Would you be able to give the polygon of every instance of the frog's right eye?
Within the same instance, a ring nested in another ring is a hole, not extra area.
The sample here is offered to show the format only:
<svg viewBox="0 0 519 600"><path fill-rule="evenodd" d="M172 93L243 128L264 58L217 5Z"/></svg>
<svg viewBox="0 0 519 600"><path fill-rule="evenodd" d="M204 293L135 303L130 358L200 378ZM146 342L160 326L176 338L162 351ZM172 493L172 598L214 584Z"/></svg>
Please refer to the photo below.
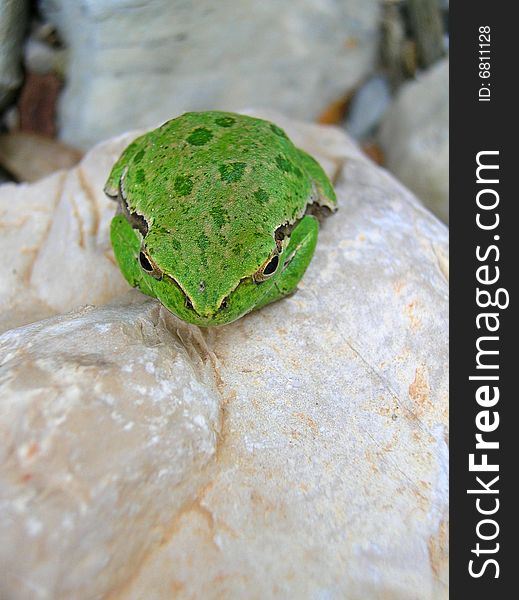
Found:
<svg viewBox="0 0 519 600"><path fill-rule="evenodd" d="M161 270L157 266L145 252L142 249L139 254L139 258L138 258L141 268L147 273L156 279L161 280L163 275Z"/></svg>
<svg viewBox="0 0 519 600"><path fill-rule="evenodd" d="M276 273L277 269L279 265L279 255L277 249L255 274L254 273L253 279L258 283L266 280Z"/></svg>

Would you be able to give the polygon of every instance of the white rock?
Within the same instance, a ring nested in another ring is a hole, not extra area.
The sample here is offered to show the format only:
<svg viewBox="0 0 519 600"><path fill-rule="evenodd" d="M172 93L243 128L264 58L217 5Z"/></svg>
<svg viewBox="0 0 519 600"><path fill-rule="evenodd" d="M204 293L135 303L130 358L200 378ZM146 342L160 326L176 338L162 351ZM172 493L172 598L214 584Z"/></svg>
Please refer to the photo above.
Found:
<svg viewBox="0 0 519 600"><path fill-rule="evenodd" d="M116 205L101 192L112 164L135 135L128 134L99 147L96 152L88 154L76 168L55 173L34 185L5 184L0 189L0 210L3 226L1 244L6 257L0 264L0 331L87 304L103 304L126 290L127 286L116 268L109 238L109 225Z"/></svg>
<svg viewBox="0 0 519 600"><path fill-rule="evenodd" d="M128 600L184 598L387 598L431 600L447 598L448 451L446 443L448 378L447 229L388 174L363 157L343 133L335 129L295 123L266 114L286 129L294 141L316 156L337 179L340 211L323 225L315 257L295 295L221 328L205 330L184 324L135 291L103 307L85 309L10 331L1 336L0 427L3 442L0 487L3 522L0 569L10 575L0 582L0 596L60 600L108 597ZM32 232L28 218L37 197L41 216L65 239L46 280L21 276L29 291L6 300L32 315L34 298L48 298L48 311L57 313L85 300L101 305L126 287L107 257L108 207L102 208L96 235L83 234L84 248L79 243L80 229L65 197L86 220L86 206L104 207L100 189L110 163L130 136L95 147L77 169L29 186L0 188L0 195L19 193L18 249L0 237L4 257L12 258ZM79 186L79 168L92 190L90 200ZM69 186L56 206L56 192L64 183ZM37 230L34 246L44 237Z"/></svg>
<svg viewBox="0 0 519 600"><path fill-rule="evenodd" d="M186 3L180 0L87 0L43 0L42 9L64 37L70 52L66 89L62 99L60 117L62 138L74 147L89 147L92 143L132 128L153 126L183 111L216 108L231 110L248 105L272 107L299 118L314 119L332 102L343 96L370 72L376 59L378 34L379 2L375 0L356 0L345 3L334 0L294 0L290 2L245 0L200 0Z"/></svg>
<svg viewBox="0 0 519 600"><path fill-rule="evenodd" d="M404 86L401 90L393 106L386 114L382 121L379 138L385 154L389 170L405 183L424 203L431 210L445 222L448 222L449 198L448 182L449 176L449 131L448 127L449 115L449 100L448 59L444 59L417 80Z"/></svg>
<svg viewBox="0 0 519 600"><path fill-rule="evenodd" d="M208 464L216 453L220 401L207 366L194 354L190 356L180 337L167 327L168 316L160 314L157 303L150 303L85 310L4 333L0 345L3 367L0 427L1 446L0 527L2 543L0 597L5 598L98 598L117 583L123 583L131 571L164 535L172 517L211 480ZM205 343L199 334L188 342L189 346Z"/></svg>
<svg viewBox="0 0 519 600"><path fill-rule="evenodd" d="M0 109L11 99L14 91L18 88L22 81L21 62L23 36L26 28L27 4L27 0L0 0Z"/></svg>

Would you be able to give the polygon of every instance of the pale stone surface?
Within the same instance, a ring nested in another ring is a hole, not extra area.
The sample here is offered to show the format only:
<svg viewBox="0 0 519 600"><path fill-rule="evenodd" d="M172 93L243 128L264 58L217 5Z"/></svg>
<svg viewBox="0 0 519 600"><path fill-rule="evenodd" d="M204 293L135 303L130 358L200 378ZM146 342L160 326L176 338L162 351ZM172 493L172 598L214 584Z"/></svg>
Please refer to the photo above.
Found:
<svg viewBox="0 0 519 600"><path fill-rule="evenodd" d="M449 178L449 68L448 59L445 59L420 76L418 80L403 86L394 104L384 117L380 128L379 139L387 160L387 167L424 202L426 206L445 222L448 222L449 200L448 182Z"/></svg>
<svg viewBox="0 0 519 600"><path fill-rule="evenodd" d="M56 173L33 185L6 184L0 188L0 203L2 235L1 242L5 260L0 261L0 331L47 316L64 312L85 304L103 304L127 289L127 285L117 271L109 239L109 225L116 205L101 192L111 166L124 148L136 135L131 133L99 146L95 152L87 154L77 168Z"/></svg>
<svg viewBox="0 0 519 600"><path fill-rule="evenodd" d="M269 114L297 143L316 156L335 178L341 210L324 224L315 255L297 294L221 328L205 330L183 324L136 291L120 296L125 286L111 260L106 234L109 209L100 191L111 161L131 135L95 147L76 169L30 186L4 186L3 194L19 193L18 206L36 206L63 240L51 266L34 250L42 274L35 279L21 277L17 294L7 299L31 318L34 300L44 298L49 313L59 313L87 301L98 305L118 296L112 305L78 311L6 332L1 339L0 427L5 430L0 490L9 514L0 554L12 577L2 584L11 599L26 598L28 586L43 599L99 597L127 600L185 598L305 598L429 600L447 598L447 412L448 288L447 229L392 177L363 157L343 133L335 129L295 123ZM86 222L87 206L97 205L100 217L95 235L77 226L72 204ZM22 211L14 244L30 235L30 219ZM87 179L91 196L78 184L80 176Z"/></svg>
<svg viewBox="0 0 519 600"><path fill-rule="evenodd" d="M167 329L168 316L160 313L157 303L88 309L7 332L2 338L2 410L0 424L2 478L0 492L2 549L0 553L1 598L96 598L125 580L132 564L139 564L150 548L162 538L174 515L210 480L207 465L215 455L220 406L210 372L195 350L203 339L197 331L187 332L183 341L175 332L175 324Z"/></svg>
<svg viewBox="0 0 519 600"><path fill-rule="evenodd" d="M41 4L46 17L57 25L69 48L66 89L62 98L60 117L62 139L73 146L85 148L100 140L133 128L151 126L185 110L217 109L232 110L249 105L272 107L299 118L314 119L332 102L342 97L370 72L376 60L380 6L378 0L293 0L287 3L276 0L199 0L192 2L177 0L44 0Z"/></svg>

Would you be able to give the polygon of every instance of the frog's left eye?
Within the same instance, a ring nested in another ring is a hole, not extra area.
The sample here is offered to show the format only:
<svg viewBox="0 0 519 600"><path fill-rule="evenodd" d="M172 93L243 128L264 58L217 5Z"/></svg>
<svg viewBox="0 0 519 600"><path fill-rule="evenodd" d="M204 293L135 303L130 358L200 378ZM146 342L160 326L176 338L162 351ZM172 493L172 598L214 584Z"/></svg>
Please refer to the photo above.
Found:
<svg viewBox="0 0 519 600"><path fill-rule="evenodd" d="M138 260L142 269L147 273L153 277L158 280L162 279L162 272L146 253L141 249Z"/></svg>
<svg viewBox="0 0 519 600"><path fill-rule="evenodd" d="M269 278L276 273L279 266L279 255L276 251L256 273L253 278L256 282L260 282L264 281Z"/></svg>

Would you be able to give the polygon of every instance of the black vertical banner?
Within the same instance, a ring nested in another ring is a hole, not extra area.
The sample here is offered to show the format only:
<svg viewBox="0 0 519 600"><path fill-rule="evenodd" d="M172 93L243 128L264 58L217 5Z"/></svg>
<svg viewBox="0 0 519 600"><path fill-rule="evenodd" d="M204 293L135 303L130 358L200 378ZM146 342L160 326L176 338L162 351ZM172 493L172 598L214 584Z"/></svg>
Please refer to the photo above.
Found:
<svg viewBox="0 0 519 600"><path fill-rule="evenodd" d="M517 67L519 29L512 13L516 2L472 0L450 4L450 199L451 283L450 340L451 374L451 425L450 429L451 473L450 598L497 599L515 597L515 583L519 576L516 540L516 511L519 495L519 431L515 408L519 401L515 376L519 377L518 325L516 317L519 246L518 192L515 184L519 176Z"/></svg>

